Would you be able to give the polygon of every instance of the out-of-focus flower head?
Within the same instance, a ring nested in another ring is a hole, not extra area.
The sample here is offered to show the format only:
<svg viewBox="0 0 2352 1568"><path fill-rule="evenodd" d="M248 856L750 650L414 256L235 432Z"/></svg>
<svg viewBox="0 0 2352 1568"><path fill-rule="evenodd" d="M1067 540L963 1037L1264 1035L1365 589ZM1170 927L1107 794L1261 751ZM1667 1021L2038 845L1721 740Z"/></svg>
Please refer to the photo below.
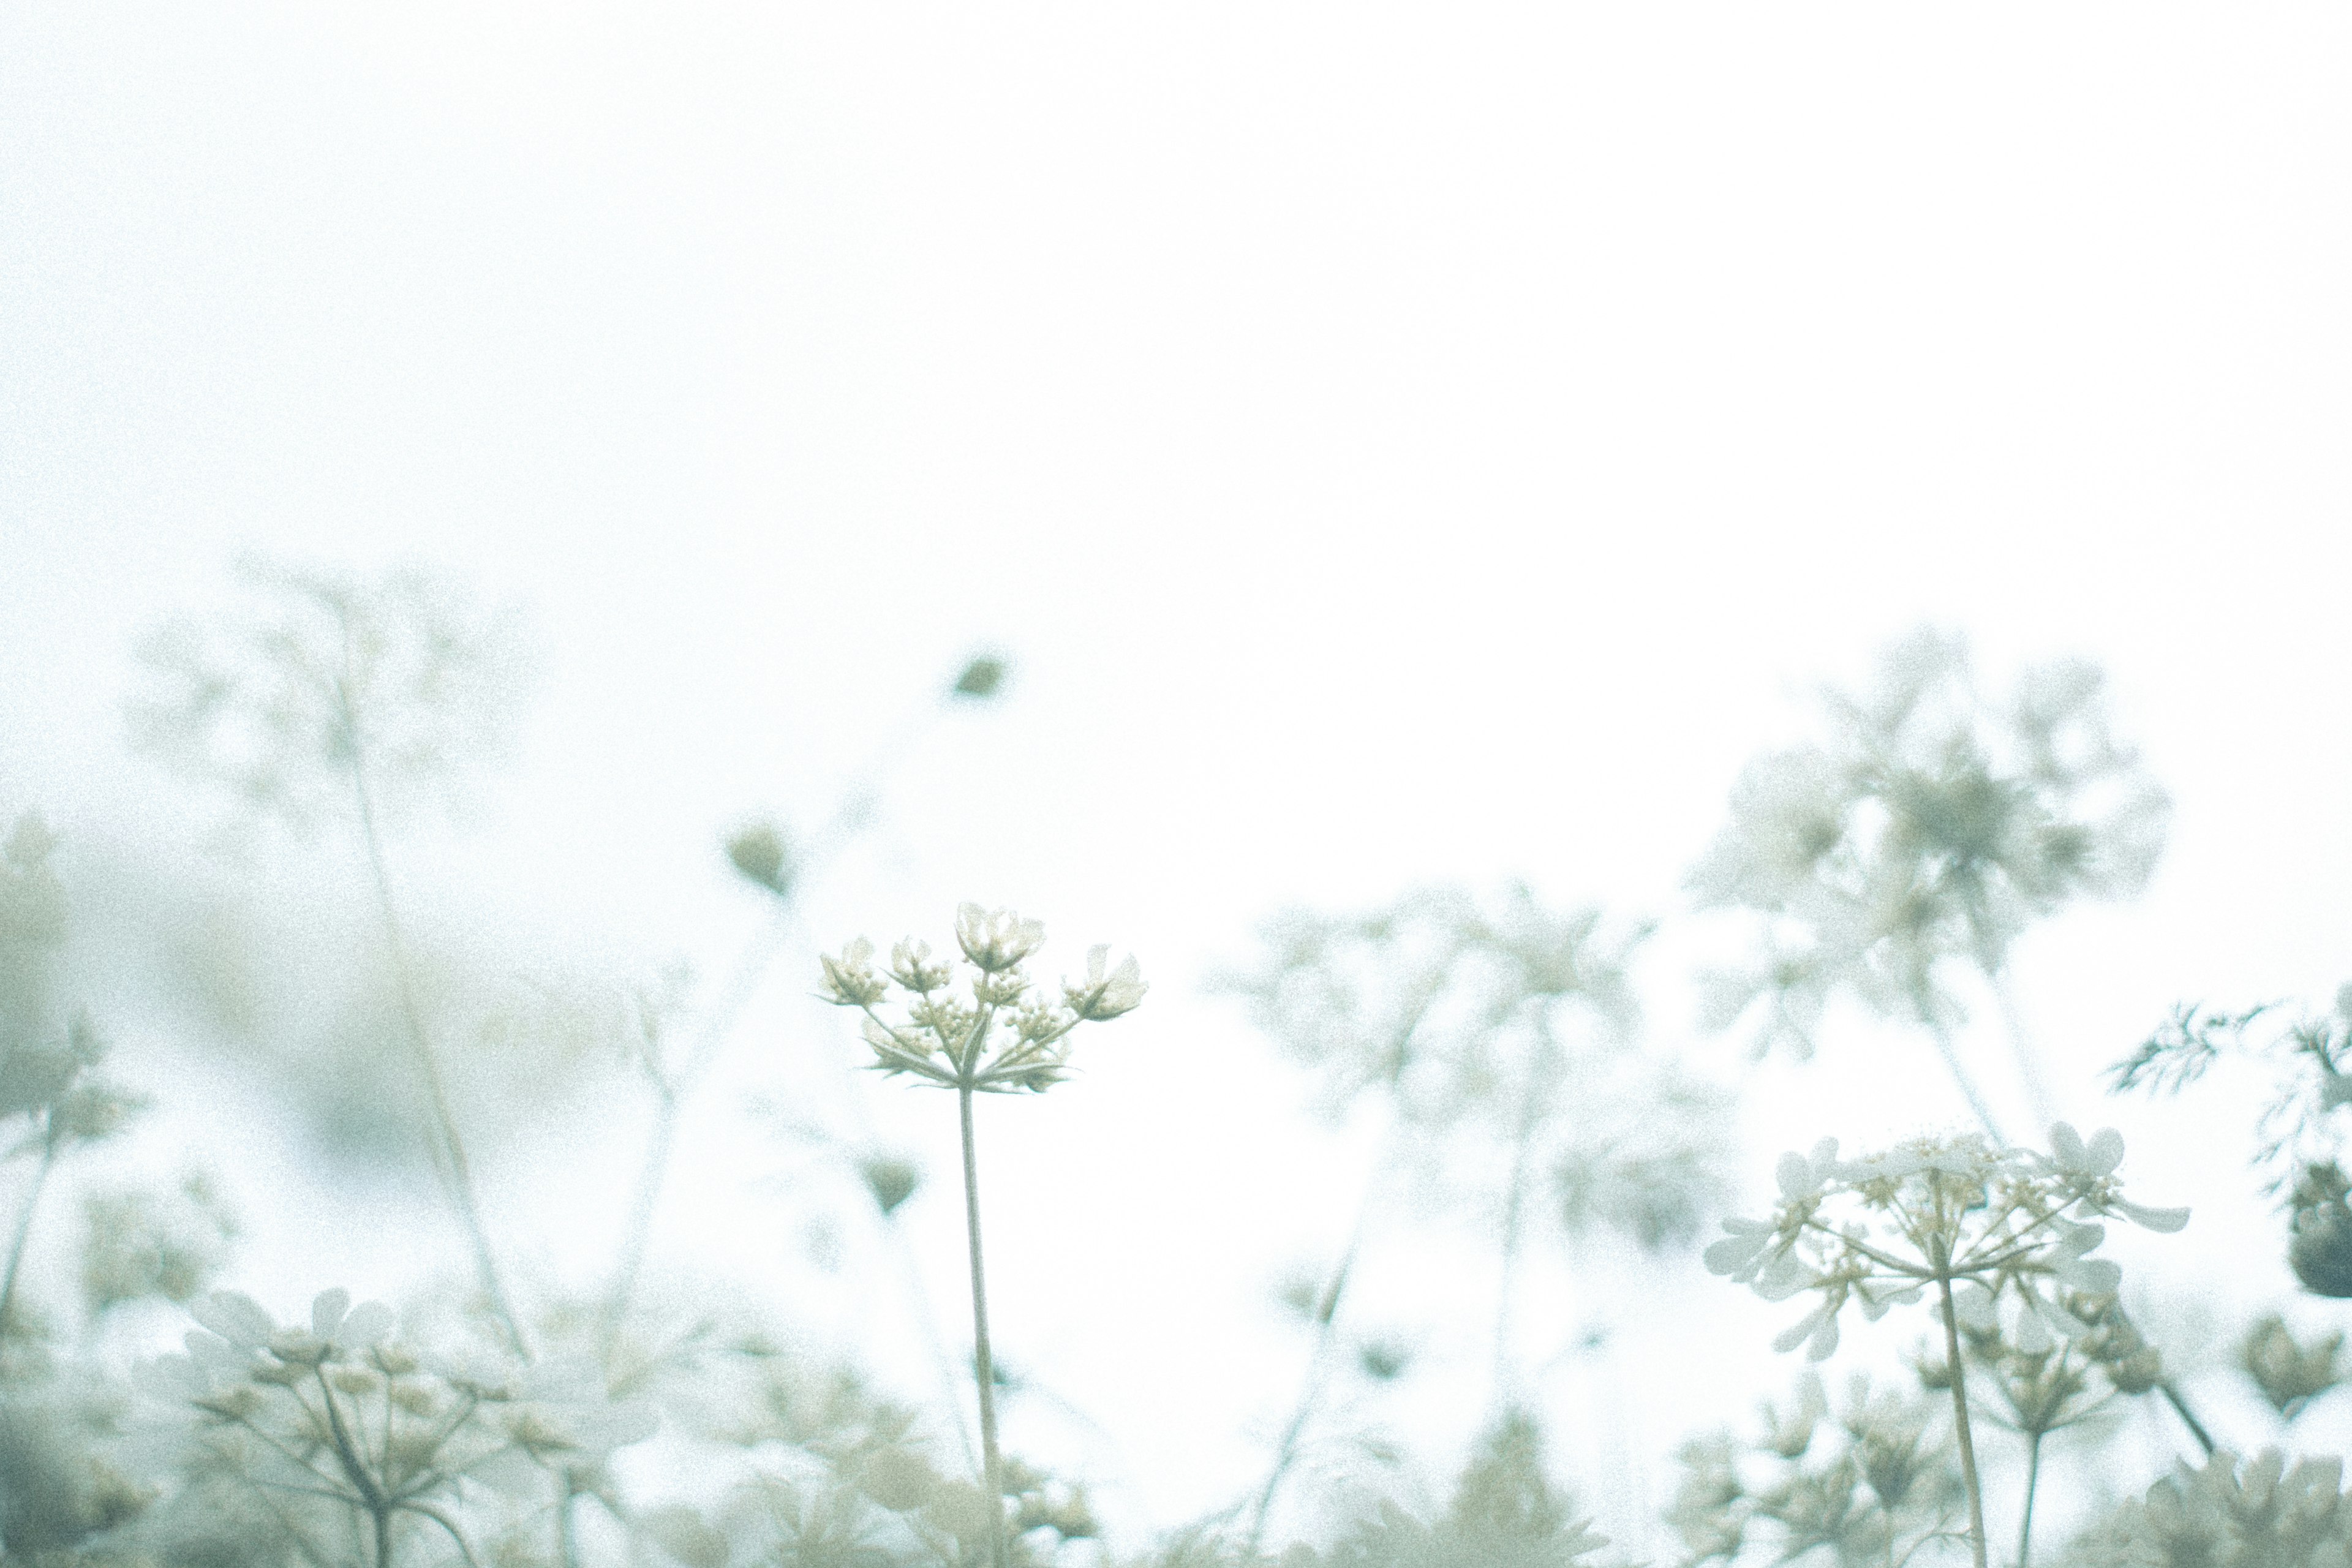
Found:
<svg viewBox="0 0 2352 1568"><path fill-rule="evenodd" d="M1755 965L1709 979L1709 1015L1726 1024L1760 997L1775 1004L1760 1047L1786 1039L1804 1052L1828 991L1846 985L1874 1009L1937 1022L1957 1016L1957 1005L1937 973L1950 960L1995 973L2005 963L2010 944L2030 923L2078 897L2128 898L2143 888L2162 848L2169 801L2110 731L2098 669L2077 660L2029 668L2005 704L1979 697L1965 645L1958 637L1924 630L1887 652L1876 690L1862 697L1824 693L1829 731L1820 742L1757 759L1733 786L1730 821L1692 871L1688 885L1701 907L1747 908L1765 917L1767 956Z"/></svg>
<svg viewBox="0 0 2352 1568"><path fill-rule="evenodd" d="M299 1536L352 1531L383 1515L395 1529L463 1539L455 1505L476 1487L543 1505L568 1476L600 1465L614 1449L650 1436L656 1422L647 1406L611 1400L600 1377L584 1364L547 1363L527 1367L476 1355L438 1357L413 1351L395 1337L394 1314L379 1302L353 1306L346 1291L321 1292L305 1321L281 1327L248 1296L215 1292L193 1310L203 1329L187 1334L187 1351L140 1366L135 1381L177 1427L181 1462L194 1480L249 1489L276 1500L279 1518Z"/></svg>
<svg viewBox="0 0 2352 1568"><path fill-rule="evenodd" d="M248 560L238 571L256 605L240 623L208 626L185 618L161 626L141 649L149 682L129 710L134 742L184 773L224 787L254 813L303 827L352 810L354 776L362 772L376 810L393 809L458 783L463 771L506 750L528 668L512 611L486 611L452 583L416 568L399 569L372 581Z"/></svg>
<svg viewBox="0 0 2352 1568"><path fill-rule="evenodd" d="M1256 962L1220 980L1288 1054L1316 1072L1324 1110L1336 1119L1369 1092L1391 1098L1413 1154L1434 1178L1429 1190L1461 1197L1464 1182L1486 1182L1492 1162L1459 1158L1465 1142L1502 1139L1552 1181L1557 1216L1572 1233L1600 1224L1656 1248L1686 1237L1729 1190L1718 1152L1728 1144L1729 1100L1673 1061L1637 1049L1639 1014L1627 967L1648 928L1612 925L1597 909L1553 910L1521 884L1486 900L1453 887L1419 889L1372 913L1349 918L1297 910L1269 925Z"/></svg>

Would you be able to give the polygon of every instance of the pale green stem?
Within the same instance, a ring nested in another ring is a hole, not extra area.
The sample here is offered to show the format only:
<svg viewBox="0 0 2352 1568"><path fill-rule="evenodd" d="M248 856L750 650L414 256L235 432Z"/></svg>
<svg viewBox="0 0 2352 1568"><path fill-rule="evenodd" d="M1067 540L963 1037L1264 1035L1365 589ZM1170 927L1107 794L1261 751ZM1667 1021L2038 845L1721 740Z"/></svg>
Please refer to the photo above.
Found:
<svg viewBox="0 0 2352 1568"><path fill-rule="evenodd" d="M361 729L350 690L351 626L345 620L344 670L332 685L349 757L356 805L403 1016L438 1131L449 1187L472 1247L479 1284L518 1356L527 1361L531 1354L519 1320L509 1303L478 1208L469 1163L423 1017L378 826Z"/></svg>
<svg viewBox="0 0 2352 1568"><path fill-rule="evenodd" d="M984 1487L990 1525L992 1560L997 1568L1010 1568L1010 1545L1003 1515L1003 1476L993 1390L993 1370L987 1311L973 1114L973 1090L968 1082L959 1086L960 1110L975 1345L975 1363L984 1461Z"/></svg>
<svg viewBox="0 0 2352 1568"><path fill-rule="evenodd" d="M2033 1063L2030 1037L2005 970L1987 972L2006 1017L2011 1038L2030 1093L2034 1097L2046 1128L2056 1119L2050 1114L2053 1103ZM1958 1086L1969 1100L1987 1134L1997 1144L2005 1145L2007 1142L1959 1062L1947 1030L1934 1017L1923 999L1917 1007ZM2215 1451L2214 1440L2193 1411L2174 1380L2167 1375L2157 1387L2209 1459ZM2114 1309L2120 1322L2129 1324L2119 1300Z"/></svg>
<svg viewBox="0 0 2352 1568"><path fill-rule="evenodd" d="M1974 1568L1988 1568L1988 1553L1980 1489L1965 1388L1965 1377L1948 1261L1942 1258L1940 1246L1934 1259L1939 1292L1963 1479L1969 1509L1970 1540Z"/></svg>
<svg viewBox="0 0 2352 1568"><path fill-rule="evenodd" d="M479 1285L518 1357L530 1360L529 1342L508 1297L479 1209L467 1154L424 1020L406 944L397 910L355 728L352 731L352 774L367 857L373 876L398 997L413 1052L428 1095L429 1105L440 1136L439 1146L450 1192L472 1248Z"/></svg>
<svg viewBox="0 0 2352 1568"><path fill-rule="evenodd" d="M2009 1142L1979 1088L1961 1062L1948 1027L1923 1001L1918 1009L1921 1021L1926 1027L1949 1075L1993 1143L2000 1147L2009 1147Z"/></svg>
<svg viewBox="0 0 2352 1568"><path fill-rule="evenodd" d="M1555 1065L1548 1026L1538 1024L1538 1044L1522 1100L1522 1112L1514 1131L1511 1176L1506 1197L1497 1298L1495 1320L1490 1414L1497 1415L1519 1394L1511 1342L1514 1289L1524 1232L1525 1199L1534 1136L1547 1109L1546 1088Z"/></svg>
<svg viewBox="0 0 2352 1568"><path fill-rule="evenodd" d="M5 1333L37 1208L58 1154L58 1145L53 1107L46 1114L41 1156L15 1232L5 1268L5 1279L0 1279L0 1336Z"/></svg>
<svg viewBox="0 0 2352 1568"><path fill-rule="evenodd" d="M2043 1436L2041 1431L2029 1433L2029 1460L2021 1521L2017 1568L2029 1568L2031 1534Z"/></svg>
<svg viewBox="0 0 2352 1568"><path fill-rule="evenodd" d="M2055 1100L2043 1074L2006 967L1991 972L1992 984L2023 1087L2033 1105L2040 1128L2044 1134L2060 1118Z"/></svg>

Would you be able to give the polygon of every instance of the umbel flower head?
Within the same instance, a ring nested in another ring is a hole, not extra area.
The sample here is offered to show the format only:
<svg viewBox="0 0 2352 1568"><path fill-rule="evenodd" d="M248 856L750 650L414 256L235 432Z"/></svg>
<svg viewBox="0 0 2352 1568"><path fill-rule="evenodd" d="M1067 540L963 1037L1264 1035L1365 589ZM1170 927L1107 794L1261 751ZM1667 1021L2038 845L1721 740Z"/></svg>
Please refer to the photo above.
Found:
<svg viewBox="0 0 2352 1568"><path fill-rule="evenodd" d="M1977 1135L1916 1139L1884 1153L1841 1163L1834 1139L1781 1158L1777 1171L1781 1200L1769 1220L1727 1219L1727 1237L1706 1249L1706 1266L1776 1302L1810 1291L1819 1298L1812 1310L1774 1341L1778 1351L1806 1345L1811 1360L1825 1360L1838 1346L1840 1313L1853 1301L1874 1321L1896 1304L1917 1301L1927 1285L1956 1286L1954 1313L1965 1327L2000 1329L2006 1342L2031 1354L2088 1338L2097 1326L2066 1306L2063 1290L2112 1297L2121 1282L2116 1264L2089 1256L2105 1237L2097 1218L2115 1215L2160 1232L2179 1231L2188 1221L2187 1209L2152 1209L2124 1199L2116 1173L2125 1150L2119 1133L2104 1130L2086 1144L2070 1125L2054 1126L2051 1154L1992 1147Z"/></svg>
<svg viewBox="0 0 2352 1568"><path fill-rule="evenodd" d="M1323 1108L1336 1119L1366 1095L1390 1099L1407 1140L1402 1151L1430 1175L1423 1193L1486 1202L1509 1165L1485 1158L1498 1138L1549 1183L1552 1215L1571 1235L1597 1226L1618 1230L1653 1249L1690 1239L1728 1191L1719 1156L1731 1106L1724 1091L1662 1053L1638 1049L1639 1011L1627 969L1648 928L1607 921L1599 909L1551 909L1519 884L1490 898L1444 886L1411 891L1385 908L1349 917L1296 910L1268 927L1258 959L1220 984L1245 1002L1260 1026L1319 1078Z"/></svg>
<svg viewBox="0 0 2352 1568"><path fill-rule="evenodd" d="M2144 887L2162 847L2169 802L2109 730L2098 669L2077 660L2029 668L2006 703L1988 703L1976 693L1965 644L1956 637L1924 630L1888 650L1876 692L1862 697L1825 693L1830 731L1821 742L1758 758L1733 786L1730 821L1688 878L1701 907L1745 908L1768 916L1762 957L1745 970L1709 976L1709 1013L1727 1026L1761 998L1771 1006L1761 1046L1790 1040L1802 1053L1830 991L1850 984L1872 1008L1937 1023L1957 1011L1936 972L1950 959L1997 973L2013 939L2032 922L2076 897L2128 898Z"/></svg>
<svg viewBox="0 0 2352 1568"><path fill-rule="evenodd" d="M140 652L150 679L129 712L134 741L186 774L223 785L257 813L303 826L348 809L357 770L384 806L453 779L457 770L504 749L526 667L510 613L486 611L447 580L416 569L398 570L370 582L247 560L238 573L257 598L257 613L241 624L171 623L150 636Z"/></svg>
<svg viewBox="0 0 2352 1568"><path fill-rule="evenodd" d="M439 1363L398 1342L392 1311L379 1303L352 1306L347 1292L334 1289L317 1297L306 1321L280 1327L250 1297L215 1292L194 1310L204 1330L188 1333L186 1355L168 1355L140 1368L138 1382L188 1427L181 1453L192 1485L256 1489L275 1502L274 1516L295 1540L373 1520L381 1535L403 1530L438 1536L473 1562L454 1508L475 1487L542 1502L568 1473L599 1464L614 1449L651 1436L655 1422L648 1407L611 1403L593 1369L567 1363Z"/></svg>
<svg viewBox="0 0 2352 1568"><path fill-rule="evenodd" d="M860 937L836 955L822 955L823 999L863 1013L862 1035L877 1055L873 1067L887 1074L908 1074L944 1088L989 1092L1041 1091L1066 1077L1069 1037L1080 1024L1108 1021L1139 1006L1149 988L1133 956L1112 967L1107 945L1091 949L1084 979L1063 982L1058 1003L1040 994L1021 966L1045 944L1044 926L1008 910L989 911L967 902L959 910L956 931L967 983L958 991L955 963L935 960L929 943L908 937L894 946L887 973L875 971L873 943ZM878 1010L894 985L903 994L903 1016L894 1022Z"/></svg>

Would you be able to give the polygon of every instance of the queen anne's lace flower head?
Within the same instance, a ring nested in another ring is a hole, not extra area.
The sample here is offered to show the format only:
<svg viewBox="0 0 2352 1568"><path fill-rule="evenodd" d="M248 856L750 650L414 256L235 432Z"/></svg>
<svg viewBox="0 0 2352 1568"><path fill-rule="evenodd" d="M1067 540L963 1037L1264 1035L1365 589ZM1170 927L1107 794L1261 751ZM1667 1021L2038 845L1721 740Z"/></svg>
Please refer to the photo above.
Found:
<svg viewBox="0 0 2352 1568"><path fill-rule="evenodd" d="M1135 1010L1150 989L1133 956L1113 966L1107 945L1091 949L1085 980L1062 982L1062 1003L1048 1002L1020 968L1045 942L1044 926L1006 910L987 911L969 902L961 908L956 925L958 944L971 971L964 997L953 994L953 965L934 961L929 944L910 937L895 944L887 974L875 972L873 943L861 937L822 961L822 999L861 1012L860 1032L883 1073L910 1075L940 1087L988 1092L1041 1091L1066 1076L1069 1035L1081 1024L1107 1021ZM905 1004L901 1017L886 1017L878 1008L895 984Z"/></svg>
<svg viewBox="0 0 2352 1568"><path fill-rule="evenodd" d="M1782 1157L1776 1171L1780 1198L1771 1218L1725 1220L1726 1236L1705 1251L1706 1267L1776 1302L1811 1291L1820 1298L1811 1310L1774 1342L1782 1352L1806 1344L1811 1360L1823 1360L1837 1348L1839 1313L1853 1301L1874 1321L1894 1305L1918 1300L1928 1285L1955 1286L1954 1314L1973 1328L2000 1327L2002 1303L2012 1306L2009 1342L2028 1352L2089 1334L2094 1326L2064 1305L2060 1290L2110 1296L2120 1287L2120 1270L2112 1261L2087 1256L2104 1240L2105 1228L2080 1216L2114 1215L2160 1231L2177 1231L2187 1222L2187 1210L2148 1208L2123 1199L2115 1173L2123 1154L2122 1139L2110 1129L2086 1142L2063 1122L2053 1129L2052 1155L1993 1147L1976 1135L1916 1140L1879 1153L1841 1162L1834 1140Z"/></svg>

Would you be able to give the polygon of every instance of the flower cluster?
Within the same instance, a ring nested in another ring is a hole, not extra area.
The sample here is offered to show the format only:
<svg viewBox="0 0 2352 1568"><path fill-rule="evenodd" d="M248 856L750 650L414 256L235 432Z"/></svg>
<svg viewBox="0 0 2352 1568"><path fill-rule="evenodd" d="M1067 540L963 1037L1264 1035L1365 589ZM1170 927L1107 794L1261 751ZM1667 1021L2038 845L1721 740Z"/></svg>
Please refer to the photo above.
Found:
<svg viewBox="0 0 2352 1568"><path fill-rule="evenodd" d="M1044 927L1007 910L991 912L967 902L959 910L956 937L970 973L964 994L955 993L953 963L936 961L928 943L909 937L895 944L887 975L874 971L874 946L863 938L851 942L839 955L823 955L824 999L863 1013L863 1037L877 1055L873 1066L887 1074L909 1074L940 1087L986 1092L1041 1091L1067 1076L1068 1037L1080 1024L1111 1020L1137 1008L1149 988L1133 956L1112 968L1108 945L1091 948L1084 979L1063 982L1058 1005L1039 995L1021 966L1045 944ZM903 1022L887 1021L877 1009L894 983L908 1000Z"/></svg>
<svg viewBox="0 0 2352 1568"><path fill-rule="evenodd" d="M1927 1286L1958 1287L1952 1304L1960 1323L1980 1330L2000 1326L2008 1343L2030 1353L2090 1336L2095 1325L2068 1307L2063 1290L2112 1297L2120 1284L2120 1269L2111 1261L2088 1256L2105 1237L2104 1227L2084 1216L2118 1216L2156 1231L2178 1231L2187 1223L2188 1210L2147 1208L2125 1199L2115 1173L2124 1152L2121 1136L2108 1129L2086 1143L2063 1123L2053 1128L2052 1154L1992 1147L1976 1135L1916 1140L1885 1153L1841 1163L1834 1140L1825 1140L1809 1154L1787 1153L1778 1166L1780 1202L1770 1220L1727 1219L1727 1237L1706 1248L1706 1266L1777 1302L1811 1290L1820 1297L1812 1311L1775 1340L1781 1352L1807 1344L1811 1360L1825 1360L1838 1345L1840 1312L1853 1301L1874 1321L1896 1304L1917 1301Z"/></svg>
<svg viewBox="0 0 2352 1568"><path fill-rule="evenodd" d="M1938 1429L1937 1409L1915 1391L1907 1396L1873 1386L1866 1373L1853 1376L1842 1411L1833 1417L1821 1380L1809 1370L1787 1407L1766 1402L1763 1430L1751 1441L1738 1441L1727 1429L1690 1441L1678 1454L1684 1476L1664 1518L1684 1544L1685 1568L1711 1561L1789 1563L1822 1551L1843 1568L1906 1561L1925 1542L1949 1529L1961 1499L1961 1482L1948 1431Z"/></svg>
<svg viewBox="0 0 2352 1568"><path fill-rule="evenodd" d="M1766 756L1748 766L1732 791L1731 820L1688 879L1702 907L1742 907L1768 916L1761 959L1745 970L1708 977L1708 1014L1726 1027L1761 997L1771 1008L1761 1047L1787 1040L1803 1054L1832 991L1851 984L1874 1010L1940 1022L1956 1011L1935 972L1953 957L1993 973L2002 967L2010 942L2032 921L2079 895L2126 898L2144 886L2162 846L2168 801L2108 730L2096 668L2071 661L2030 669L2006 706L1986 704L1974 691L1966 648L1958 638L1924 631L1889 651L1877 692L1864 698L1826 694L1832 733L1825 742Z"/></svg>
<svg viewBox="0 0 2352 1568"><path fill-rule="evenodd" d="M1717 1152L1727 1143L1728 1097L1669 1056L1634 1049L1640 1017L1628 969L1647 929L1608 922L1598 909L1552 910L1523 884L1485 900L1457 888L1422 889L1384 908L1350 917L1295 910L1269 927L1259 960L1222 980L1288 1054L1318 1072L1324 1109L1337 1119L1367 1092L1391 1099L1430 1194L1486 1200L1491 1162L1464 1153L1505 1139L1525 1169L1549 1179L1552 1215L1569 1233L1610 1228L1654 1249L1688 1239L1728 1189Z"/></svg>
<svg viewBox="0 0 2352 1568"><path fill-rule="evenodd" d="M255 561L243 563L240 574L265 608L243 625L209 627L184 620L160 628L141 649L149 684L129 712L135 740L184 773L223 786L256 812L304 826L349 808L354 772L364 768L367 784L391 797L452 778L456 770L504 749L528 666L510 613L485 611L451 583L418 570L396 571L372 584Z"/></svg>
<svg viewBox="0 0 2352 1568"><path fill-rule="evenodd" d="M141 1367L139 1384L193 1426L185 1450L196 1486L255 1487L278 1502L273 1512L308 1557L320 1561L317 1543L366 1522L382 1543L404 1528L432 1528L471 1556L455 1506L475 1487L541 1502L617 1448L650 1436L655 1422L646 1407L608 1403L601 1379L586 1368L552 1363L528 1367L427 1359L396 1342L392 1311L377 1302L352 1306L347 1292L334 1289L317 1297L307 1323L280 1327L250 1297L215 1292L194 1309L203 1330L187 1334L187 1352Z"/></svg>

